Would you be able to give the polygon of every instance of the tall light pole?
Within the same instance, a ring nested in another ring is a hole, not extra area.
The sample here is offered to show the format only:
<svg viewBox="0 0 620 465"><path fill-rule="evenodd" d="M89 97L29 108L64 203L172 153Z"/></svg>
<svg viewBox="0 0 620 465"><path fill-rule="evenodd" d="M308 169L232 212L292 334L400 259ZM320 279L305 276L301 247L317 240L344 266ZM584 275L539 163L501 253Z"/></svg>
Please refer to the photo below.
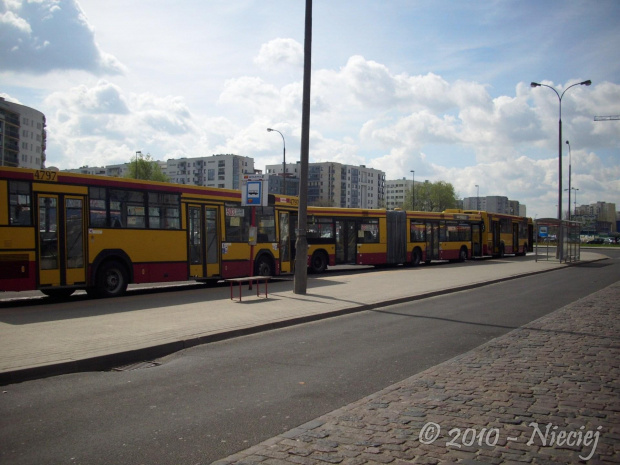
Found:
<svg viewBox="0 0 620 465"><path fill-rule="evenodd" d="M286 177L286 156L285 139L283 135L280 131L271 128L267 128L268 133L269 132L277 132L281 135L283 142L283 172L282 177L283 175L282 190L282 194L286 196L286 181L285 183Z"/></svg>
<svg viewBox="0 0 620 465"><path fill-rule="evenodd" d="M571 189L575 191L574 209L574 214L576 217L577 213L576 209L577 197L577 190L578 192L579 188L572 187Z"/></svg>
<svg viewBox="0 0 620 465"><path fill-rule="evenodd" d="M412 174L412 210L415 211L415 170L410 170L410 171Z"/></svg>
<svg viewBox="0 0 620 465"><path fill-rule="evenodd" d="M562 214L561 210L562 196L562 121L561 117L562 99L567 90L578 85L582 85L591 86L591 80L587 80L568 86L560 95L557 90L551 86L534 82L531 82L531 87L533 88L542 86L547 87L554 91L558 97L559 101L559 122L558 126L559 128L558 149L559 153L558 158L558 164L559 168L558 179L559 183L558 190L558 219L559 223L558 236L558 246L556 252L556 256L561 262L563 258L562 235Z"/></svg>
<svg viewBox="0 0 620 465"><path fill-rule="evenodd" d="M572 161L571 148L568 140L566 140L566 144L568 145L569 153L569 163L568 190L567 188L568 194L568 216L567 218L570 222L571 218L571 211L570 207L571 199L571 181Z"/></svg>
<svg viewBox="0 0 620 465"><path fill-rule="evenodd" d="M475 185L475 186L477 189L477 208L476 208L479 212L480 208L479 201L479 185Z"/></svg>
<svg viewBox="0 0 620 465"><path fill-rule="evenodd" d="M307 256L308 252L307 231L308 176L310 130L311 67L312 33L312 0L306 0L305 5L304 61L303 87L302 98L302 117L300 157L300 177L298 219L298 230L296 242L295 272L294 279L294 293L305 295L307 290Z"/></svg>
<svg viewBox="0 0 620 465"><path fill-rule="evenodd" d="M138 157L139 153L140 155L142 154L141 151L136 151L136 166L135 179L138 179L138 168L139 166L138 161Z"/></svg>

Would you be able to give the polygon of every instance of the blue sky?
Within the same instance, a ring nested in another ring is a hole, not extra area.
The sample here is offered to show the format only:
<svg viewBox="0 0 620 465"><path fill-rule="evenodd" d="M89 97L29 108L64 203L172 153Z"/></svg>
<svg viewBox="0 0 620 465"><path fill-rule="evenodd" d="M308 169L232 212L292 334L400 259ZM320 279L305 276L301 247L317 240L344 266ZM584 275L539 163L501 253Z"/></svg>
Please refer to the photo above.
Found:
<svg viewBox="0 0 620 465"><path fill-rule="evenodd" d="M416 170L416 180L444 180L453 183L461 196L475 196L478 183L481 195L505 195L528 205L528 216L555 216L557 211L558 99L550 88L530 89L530 81L544 82L562 92L567 86L590 78L594 85L571 87L562 100L563 139L571 142L573 185L578 188L578 204L602 201L620 203L620 121L593 122L594 115L620 115L620 3L616 0L578 1L314 0L312 100L310 160L363 164L386 171L388 179L408 177ZM47 116L48 166L70 168L126 162L138 149L159 159L231 153L254 157L256 169L281 162L282 138L265 130L272 126L285 134L288 162L298 160L300 143L304 0L181 0L174 2L159 0L0 0L0 96L42 110ZM564 185L568 183L568 157L564 149Z"/></svg>

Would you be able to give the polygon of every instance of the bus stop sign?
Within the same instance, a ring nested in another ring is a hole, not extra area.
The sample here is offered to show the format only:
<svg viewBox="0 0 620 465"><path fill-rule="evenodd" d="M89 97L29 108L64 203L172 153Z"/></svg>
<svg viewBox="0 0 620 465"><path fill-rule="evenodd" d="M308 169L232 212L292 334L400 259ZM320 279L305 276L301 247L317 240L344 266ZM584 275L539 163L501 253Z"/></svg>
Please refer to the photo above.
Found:
<svg viewBox="0 0 620 465"><path fill-rule="evenodd" d="M268 206L268 195L267 180L263 179L263 175L244 175L244 179L242 181L242 206Z"/></svg>

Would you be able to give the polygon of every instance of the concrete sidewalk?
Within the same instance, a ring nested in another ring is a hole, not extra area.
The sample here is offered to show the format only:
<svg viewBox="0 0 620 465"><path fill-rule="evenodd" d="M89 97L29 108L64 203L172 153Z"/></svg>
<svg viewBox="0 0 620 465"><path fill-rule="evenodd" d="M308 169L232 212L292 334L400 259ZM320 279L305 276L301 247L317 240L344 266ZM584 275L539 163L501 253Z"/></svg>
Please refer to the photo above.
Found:
<svg viewBox="0 0 620 465"><path fill-rule="evenodd" d="M581 463L604 464L620 463L620 335L620 281L615 284L472 350L367 397L216 463L217 465L246 464L280 465L289 464L321 465L429 464L458 463L469 464L518 464Z"/></svg>
<svg viewBox="0 0 620 465"><path fill-rule="evenodd" d="M201 286L194 286L178 292L149 293L93 302L79 297L67 301L45 305L24 306L0 305L0 384L77 371L100 370L138 361L149 360L195 345L327 317L484 285L525 275L550 271L567 266L556 261L536 261L533 254L523 257L510 257L448 265L439 264L414 268L390 268L368 272L318 277L309 276L307 295L294 295L292 280L269 283L269 298L259 297L245 286L243 301L230 300L229 287L208 288ZM592 252L582 252L582 262L597 260L605 256ZM390 283L389 287L377 287L377 281Z"/></svg>

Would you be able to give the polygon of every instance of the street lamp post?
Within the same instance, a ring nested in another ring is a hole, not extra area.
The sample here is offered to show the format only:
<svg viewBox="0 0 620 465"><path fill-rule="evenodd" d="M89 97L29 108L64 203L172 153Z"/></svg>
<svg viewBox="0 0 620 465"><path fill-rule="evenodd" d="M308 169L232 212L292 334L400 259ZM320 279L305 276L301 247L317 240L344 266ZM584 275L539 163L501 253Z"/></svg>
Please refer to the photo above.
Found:
<svg viewBox="0 0 620 465"><path fill-rule="evenodd" d="M567 90L578 85L582 85L591 86L591 80L587 80L568 86L560 95L557 90L551 86L534 82L531 82L531 87L533 88L542 86L547 87L554 91L558 97L559 101L559 121L558 125L559 129L558 148L559 146L558 164L559 168L558 179L559 183L558 190L558 219L559 223L558 236L558 245L556 253L556 258L559 258L560 262L563 260L562 239L562 214L561 210L562 196L562 121L561 117L562 99Z"/></svg>
<svg viewBox="0 0 620 465"><path fill-rule="evenodd" d="M310 124L311 79L312 11L312 0L306 0L304 42L304 65L302 103L302 114L300 160L300 174L298 220L298 227L296 243L296 250L294 284L294 293L305 295L307 291L307 262L308 246L307 237L308 171L309 158Z"/></svg>
<svg viewBox="0 0 620 465"><path fill-rule="evenodd" d="M415 211L415 172L414 170L410 170L410 171L412 174L412 210Z"/></svg>
<svg viewBox="0 0 620 465"><path fill-rule="evenodd" d="M568 207L567 214L568 216L567 218L570 222L571 218L571 211L570 207L571 199L571 181L572 161L571 148L568 140L566 140L566 144L568 145L569 153L569 163L568 190L567 188L568 194Z"/></svg>
<svg viewBox="0 0 620 465"><path fill-rule="evenodd" d="M141 156L141 151L136 151L136 164L135 179L138 179L138 170L139 166L138 161L138 157L139 153Z"/></svg>
<svg viewBox="0 0 620 465"><path fill-rule="evenodd" d="M476 203L477 207L476 210L480 211L479 198L479 185L475 185L475 186L477 189L477 205Z"/></svg>
<svg viewBox="0 0 620 465"><path fill-rule="evenodd" d="M578 192L579 188L572 187L571 189L575 191L574 209L574 216L578 215L577 214L576 206L577 200L577 190Z"/></svg>
<svg viewBox="0 0 620 465"><path fill-rule="evenodd" d="M282 194L286 196L286 156L285 139L283 135L280 131L271 128L267 128L268 133L269 132L277 132L281 135L283 142L283 173Z"/></svg>

